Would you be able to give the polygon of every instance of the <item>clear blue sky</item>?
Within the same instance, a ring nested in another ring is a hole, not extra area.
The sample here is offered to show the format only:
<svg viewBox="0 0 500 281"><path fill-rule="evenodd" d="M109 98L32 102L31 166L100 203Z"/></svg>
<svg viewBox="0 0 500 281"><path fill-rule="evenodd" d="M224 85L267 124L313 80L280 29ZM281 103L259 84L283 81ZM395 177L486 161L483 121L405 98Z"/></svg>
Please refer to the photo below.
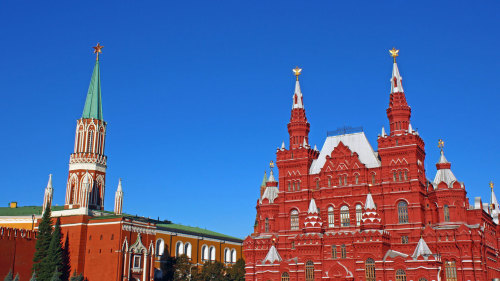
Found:
<svg viewBox="0 0 500 281"><path fill-rule="evenodd" d="M346 125L363 127L373 147L382 126L388 126L385 111L388 105L392 63L387 50L395 46L401 50L398 61L408 102L412 108L412 123L426 142L426 175L433 180L438 157L437 140L442 137L446 141L445 153L457 178L465 183L469 199L479 196L489 202L489 180L497 181L500 196L499 146L500 40L498 35L500 2L486 0L480 4L470 1L290 1L1 1L0 6L0 52L2 56L0 67L2 136L0 142L2 148L0 204L6 206L9 201L17 201L22 205L41 205L49 173L54 174L54 204L64 204L69 155L73 149L75 122L81 115L94 61L91 47L98 42L105 46L101 58L101 74L104 118L108 123L106 150L108 161L105 205L111 210L119 177L123 178L124 212L160 218L243 237L252 231L260 182L270 160L275 158L276 147L289 137L285 126L289 120L294 82L291 69L297 65L303 68L301 83L308 118L311 124L310 142L321 148L327 131Z"/></svg>

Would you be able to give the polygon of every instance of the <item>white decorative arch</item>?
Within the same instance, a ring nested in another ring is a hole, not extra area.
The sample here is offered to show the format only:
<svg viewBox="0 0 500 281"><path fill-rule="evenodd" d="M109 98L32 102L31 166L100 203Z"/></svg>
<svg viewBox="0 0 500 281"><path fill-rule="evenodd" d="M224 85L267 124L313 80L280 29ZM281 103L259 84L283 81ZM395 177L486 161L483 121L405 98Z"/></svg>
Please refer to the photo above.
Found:
<svg viewBox="0 0 500 281"><path fill-rule="evenodd" d="M232 263L236 263L237 255L236 251L233 247L233 249L231 249L231 261Z"/></svg>
<svg viewBox="0 0 500 281"><path fill-rule="evenodd" d="M156 242L156 256L160 257L161 256L164 254L165 246L164 240L162 238L158 238Z"/></svg>
<svg viewBox="0 0 500 281"><path fill-rule="evenodd" d="M186 242L184 246L184 254L186 254L188 258L191 258L192 254L192 247L190 243L188 242Z"/></svg>
<svg viewBox="0 0 500 281"><path fill-rule="evenodd" d="M178 241L176 244L175 252L175 256L177 257L183 254L184 252L183 243L182 241Z"/></svg>
<svg viewBox="0 0 500 281"><path fill-rule="evenodd" d="M210 246L209 249L209 257L210 261L215 261L216 254L216 250L214 246Z"/></svg>

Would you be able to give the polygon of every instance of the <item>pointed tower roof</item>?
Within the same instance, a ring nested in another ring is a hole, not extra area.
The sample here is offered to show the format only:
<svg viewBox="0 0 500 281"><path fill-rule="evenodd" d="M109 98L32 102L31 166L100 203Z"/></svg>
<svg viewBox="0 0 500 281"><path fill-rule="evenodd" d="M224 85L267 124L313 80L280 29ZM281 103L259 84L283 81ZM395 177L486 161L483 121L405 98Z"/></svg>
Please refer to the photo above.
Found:
<svg viewBox="0 0 500 281"><path fill-rule="evenodd" d="M452 184L457 181L457 178L456 178L451 170L451 163L449 162L448 161L444 155L443 146L444 148L444 143L440 138L438 145L439 148L441 148L440 157L438 162L436 165L437 170L435 178L433 182L433 185L435 189L436 189L438 185L442 182L446 183L450 188Z"/></svg>
<svg viewBox="0 0 500 281"><path fill-rule="evenodd" d="M364 208L366 210L373 209L371 210L376 210L376 206L373 200L373 198L370 192L369 194L368 192Z"/></svg>
<svg viewBox="0 0 500 281"><path fill-rule="evenodd" d="M281 147L282 150L286 149L285 148L285 144L283 140Z"/></svg>
<svg viewBox="0 0 500 281"><path fill-rule="evenodd" d="M302 69L298 68L300 67L295 67L297 68L293 69L296 79L295 89L293 97L293 108L304 108L303 102L303 98L302 93L300 87L299 78L298 78L301 73Z"/></svg>
<svg viewBox="0 0 500 281"><path fill-rule="evenodd" d="M424 239L421 237L412 256L413 259L417 259L419 256L423 256L425 260L426 258L427 260L428 256L432 255L432 253Z"/></svg>
<svg viewBox="0 0 500 281"><path fill-rule="evenodd" d="M46 188L49 189L53 189L52 178L52 174L49 174L49 178L48 183Z"/></svg>
<svg viewBox="0 0 500 281"><path fill-rule="evenodd" d="M402 84L402 78L399 72L399 70L395 59L394 59L392 75L391 80L391 93L400 93L404 92Z"/></svg>
<svg viewBox="0 0 500 281"><path fill-rule="evenodd" d="M277 250L275 246L273 245L272 245L267 254L263 262L264 263L268 261L271 263L273 263L276 261L281 262L282 260L282 259Z"/></svg>
<svg viewBox="0 0 500 281"><path fill-rule="evenodd" d="M308 214L317 214L319 213L314 198L312 198L310 202L308 210Z"/></svg>
<svg viewBox="0 0 500 281"><path fill-rule="evenodd" d="M122 187L122 181L120 177L117 189L117 192L123 192Z"/></svg>
<svg viewBox="0 0 500 281"><path fill-rule="evenodd" d="M261 185L261 187L265 187L267 182L267 174L265 171L264 175Z"/></svg>
<svg viewBox="0 0 500 281"><path fill-rule="evenodd" d="M493 182L490 182L491 194L491 214L494 221L497 225L499 223L500 207L498 203L498 201L493 189L494 187L494 186Z"/></svg>
<svg viewBox="0 0 500 281"><path fill-rule="evenodd" d="M386 132L384 127L382 127L381 134L382 137L385 137L386 136Z"/></svg>
<svg viewBox="0 0 500 281"><path fill-rule="evenodd" d="M98 45L97 43L97 47L92 47L95 49L94 53L96 53L97 57L91 79L88 90L85 104L82 116L82 118L91 118L101 120L103 120L102 108L101 91L100 75L99 62L99 55L103 46Z"/></svg>

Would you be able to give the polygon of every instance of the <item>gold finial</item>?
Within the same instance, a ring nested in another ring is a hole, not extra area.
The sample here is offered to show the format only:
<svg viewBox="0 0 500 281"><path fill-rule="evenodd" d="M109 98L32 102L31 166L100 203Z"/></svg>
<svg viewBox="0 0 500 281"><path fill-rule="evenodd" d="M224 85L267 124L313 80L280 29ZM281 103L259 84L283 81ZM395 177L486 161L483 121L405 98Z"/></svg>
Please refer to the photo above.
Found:
<svg viewBox="0 0 500 281"><path fill-rule="evenodd" d="M100 45L100 43L96 43L98 44L94 47L92 47L94 50L94 52L92 53L96 54L96 60L99 60L99 54L103 52L102 51L101 49L105 46Z"/></svg>
<svg viewBox="0 0 500 281"><path fill-rule="evenodd" d="M394 63L396 63L396 57L398 56L399 50L396 50L393 46L393 49L391 50L389 50L389 52L393 58L394 59Z"/></svg>
<svg viewBox="0 0 500 281"><path fill-rule="evenodd" d="M442 149L440 150L443 151L444 143L445 142L441 139L439 139L438 144L438 148Z"/></svg>
<svg viewBox="0 0 500 281"><path fill-rule="evenodd" d="M274 167L274 162L271 160L269 165L272 170Z"/></svg>
<svg viewBox="0 0 500 281"><path fill-rule="evenodd" d="M494 184L491 180L489 184L489 185L491 189L492 191L494 187Z"/></svg>
<svg viewBox="0 0 500 281"><path fill-rule="evenodd" d="M294 74L296 77L297 82L299 79L300 78L298 78L300 74L301 76L301 73L302 69L297 66L295 66L297 67L293 69Z"/></svg>

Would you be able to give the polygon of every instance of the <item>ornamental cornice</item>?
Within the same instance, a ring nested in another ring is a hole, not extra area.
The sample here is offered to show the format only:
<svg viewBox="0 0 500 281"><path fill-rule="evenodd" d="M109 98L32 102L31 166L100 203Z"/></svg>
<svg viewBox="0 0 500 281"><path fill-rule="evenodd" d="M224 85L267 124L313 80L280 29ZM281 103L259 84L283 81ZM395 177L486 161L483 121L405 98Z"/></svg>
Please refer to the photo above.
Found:
<svg viewBox="0 0 500 281"><path fill-rule="evenodd" d="M122 227L122 228L124 231L128 231L137 233L154 235L155 233L155 229L151 229L135 226L124 224Z"/></svg>
<svg viewBox="0 0 500 281"><path fill-rule="evenodd" d="M93 163L101 165L106 166L107 158L107 156L97 154L89 153L72 153L70 156L70 164L77 163Z"/></svg>

